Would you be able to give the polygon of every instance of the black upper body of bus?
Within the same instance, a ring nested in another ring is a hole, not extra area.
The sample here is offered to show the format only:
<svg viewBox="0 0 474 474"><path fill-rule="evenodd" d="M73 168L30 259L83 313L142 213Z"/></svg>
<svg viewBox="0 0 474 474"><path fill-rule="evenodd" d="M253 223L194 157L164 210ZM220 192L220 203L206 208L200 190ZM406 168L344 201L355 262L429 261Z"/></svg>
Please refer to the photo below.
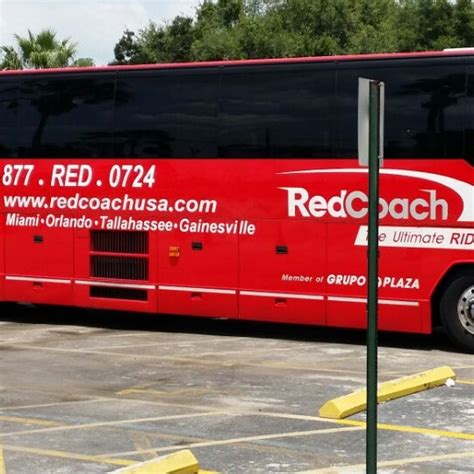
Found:
<svg viewBox="0 0 474 474"><path fill-rule="evenodd" d="M423 159L464 158L473 165L474 146L474 56L437 54L355 58L344 60L265 61L196 65L189 67L145 67L109 68L32 73L0 74L0 158L339 158L357 157L357 97L359 76L385 81L385 157L397 159Z"/></svg>

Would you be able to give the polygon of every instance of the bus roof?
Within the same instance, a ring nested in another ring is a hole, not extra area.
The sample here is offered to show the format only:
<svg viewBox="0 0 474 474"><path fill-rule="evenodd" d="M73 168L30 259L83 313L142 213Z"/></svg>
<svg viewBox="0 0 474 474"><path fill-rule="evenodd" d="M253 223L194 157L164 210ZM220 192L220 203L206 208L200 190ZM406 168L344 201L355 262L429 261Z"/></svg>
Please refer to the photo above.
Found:
<svg viewBox="0 0 474 474"><path fill-rule="evenodd" d="M439 51L365 54L305 57L267 59L235 60L207 61L203 62L161 63L134 65L97 66L89 67L74 67L39 69L5 70L0 71L0 75L19 75L42 74L80 72L108 72L128 70L148 70L173 69L203 67L219 67L257 65L278 64L326 63L331 62L359 61L364 60L397 59L428 58L450 57L463 56L474 56L474 48L456 48Z"/></svg>

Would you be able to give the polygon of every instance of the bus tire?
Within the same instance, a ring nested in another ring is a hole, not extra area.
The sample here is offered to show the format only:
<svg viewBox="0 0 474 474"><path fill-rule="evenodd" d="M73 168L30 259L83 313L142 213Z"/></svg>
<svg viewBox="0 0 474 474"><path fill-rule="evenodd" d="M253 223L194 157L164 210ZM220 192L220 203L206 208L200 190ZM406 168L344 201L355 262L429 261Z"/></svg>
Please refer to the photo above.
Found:
<svg viewBox="0 0 474 474"><path fill-rule="evenodd" d="M460 349L470 353L474 353L474 275L469 275L463 274L452 280L445 290L440 301L440 315L442 324L445 331L450 340Z"/></svg>

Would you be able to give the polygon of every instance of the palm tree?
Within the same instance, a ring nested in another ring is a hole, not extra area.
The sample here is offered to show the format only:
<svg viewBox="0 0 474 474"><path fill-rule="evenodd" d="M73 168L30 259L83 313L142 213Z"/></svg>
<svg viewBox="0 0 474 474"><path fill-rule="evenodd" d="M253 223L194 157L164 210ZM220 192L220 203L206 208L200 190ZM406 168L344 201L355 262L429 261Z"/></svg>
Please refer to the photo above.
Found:
<svg viewBox="0 0 474 474"><path fill-rule="evenodd" d="M0 50L3 54L3 58L0 62L0 69L47 68L58 68L77 65L84 66L90 66L94 64L91 58L81 58L74 60L77 50L77 43L70 43L70 39L59 41L56 38L56 33L49 29L40 31L37 35L28 30L28 37L22 37L18 35L14 35L18 46L17 50L10 46L2 46Z"/></svg>
<svg viewBox="0 0 474 474"><path fill-rule="evenodd" d="M12 70L23 69L22 62L17 52L13 47L9 46L0 46L0 50L3 55L3 59L0 63L0 70L5 69Z"/></svg>

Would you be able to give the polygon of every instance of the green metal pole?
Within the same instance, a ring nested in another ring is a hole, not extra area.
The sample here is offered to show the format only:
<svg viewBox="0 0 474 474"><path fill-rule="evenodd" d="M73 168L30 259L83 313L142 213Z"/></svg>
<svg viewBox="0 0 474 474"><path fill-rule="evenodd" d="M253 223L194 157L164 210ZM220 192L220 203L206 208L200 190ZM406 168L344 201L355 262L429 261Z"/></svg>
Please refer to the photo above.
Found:
<svg viewBox="0 0 474 474"><path fill-rule="evenodd" d="M379 176L379 96L380 84L374 81L370 83L369 132L369 212L368 235L368 300L367 311L368 315L367 328L367 420L366 443L366 474L375 474L377 470L377 327L378 271L378 218Z"/></svg>

